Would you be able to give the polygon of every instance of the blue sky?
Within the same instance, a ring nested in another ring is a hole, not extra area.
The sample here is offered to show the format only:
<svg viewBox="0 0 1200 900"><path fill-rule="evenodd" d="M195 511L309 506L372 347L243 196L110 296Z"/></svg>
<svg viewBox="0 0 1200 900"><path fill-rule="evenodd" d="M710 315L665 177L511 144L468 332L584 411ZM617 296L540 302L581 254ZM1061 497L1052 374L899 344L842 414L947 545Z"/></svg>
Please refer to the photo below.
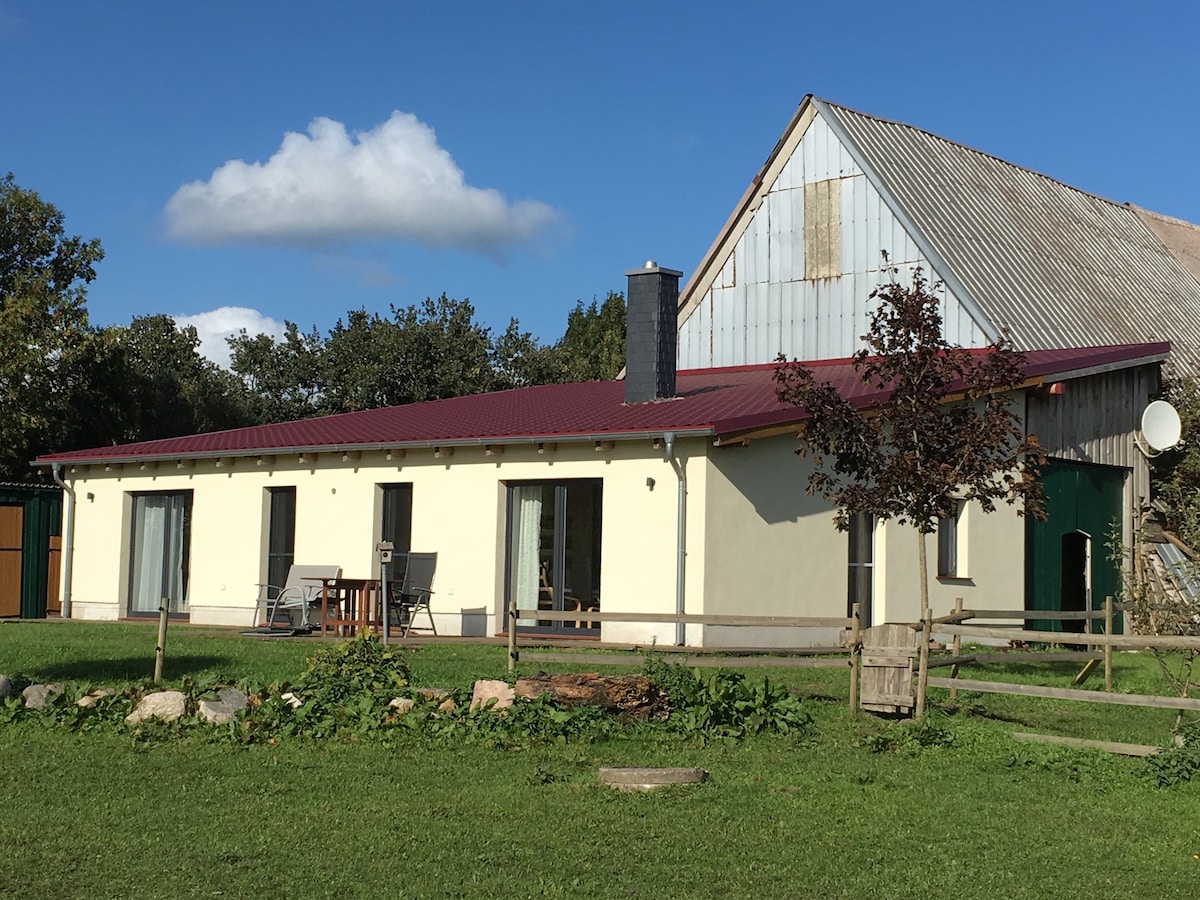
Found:
<svg viewBox="0 0 1200 900"><path fill-rule="evenodd" d="M161 3L0 0L0 169L63 210L69 232L100 238L108 254L88 295L94 323L126 323L135 315L163 312L192 319L205 335L240 326L269 331L285 319L326 332L350 308L383 312L444 293L473 301L480 320L500 331L512 317L547 342L560 336L570 307L624 288L624 272L650 258L690 275L806 93L931 131L1109 198L1200 223L1200 184L1195 173L1200 124L1194 40L1200 29L1200 3L1037 2L652 2L270 2Z"/></svg>

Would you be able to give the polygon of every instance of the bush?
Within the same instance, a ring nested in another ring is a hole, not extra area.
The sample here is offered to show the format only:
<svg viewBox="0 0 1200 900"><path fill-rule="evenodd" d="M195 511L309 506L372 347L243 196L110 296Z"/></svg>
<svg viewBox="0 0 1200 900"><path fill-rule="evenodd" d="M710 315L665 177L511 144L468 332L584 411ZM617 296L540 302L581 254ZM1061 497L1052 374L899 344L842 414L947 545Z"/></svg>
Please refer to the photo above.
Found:
<svg viewBox="0 0 1200 900"><path fill-rule="evenodd" d="M643 671L670 699L672 710L668 723L687 732L713 733L734 737L764 733L804 733L812 725L812 718L803 708L801 702L781 686L773 685L765 677L760 681L748 682L741 673L718 670L706 678L681 666L647 656Z"/></svg>

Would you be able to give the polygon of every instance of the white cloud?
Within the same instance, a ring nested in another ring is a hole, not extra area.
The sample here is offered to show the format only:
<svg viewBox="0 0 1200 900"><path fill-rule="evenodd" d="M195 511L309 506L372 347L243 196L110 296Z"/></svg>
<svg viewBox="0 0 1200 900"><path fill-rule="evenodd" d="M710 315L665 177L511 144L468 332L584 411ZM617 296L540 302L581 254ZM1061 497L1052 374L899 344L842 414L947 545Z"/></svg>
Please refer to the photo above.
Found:
<svg viewBox="0 0 1200 900"><path fill-rule="evenodd" d="M191 326L196 328L200 342L199 353L227 370L230 364L230 352L225 338L235 336L244 328L249 335L267 334L280 341L284 335L284 324L251 308L226 306L193 315L174 315L173 319L179 328Z"/></svg>
<svg viewBox="0 0 1200 900"><path fill-rule="evenodd" d="M497 190L471 187L449 153L438 145L434 130L410 114L394 111L387 121L368 131L349 134L341 123L322 117L311 121L307 135L287 132L278 150L266 163L231 160L215 170L210 180L182 185L165 207L168 234L177 239L198 243L253 241L307 246L351 239L401 239L432 247L454 247L498 256L503 247L528 241L546 232L561 216L549 206L537 201L508 202Z"/></svg>

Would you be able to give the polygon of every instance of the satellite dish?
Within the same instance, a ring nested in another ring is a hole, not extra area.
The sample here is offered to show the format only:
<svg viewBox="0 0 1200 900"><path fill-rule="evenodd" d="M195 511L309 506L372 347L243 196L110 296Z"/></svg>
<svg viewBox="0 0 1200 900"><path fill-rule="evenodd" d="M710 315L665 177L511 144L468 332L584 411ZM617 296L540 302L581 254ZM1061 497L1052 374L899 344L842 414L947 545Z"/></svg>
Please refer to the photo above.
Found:
<svg viewBox="0 0 1200 900"><path fill-rule="evenodd" d="M1174 447L1180 442L1182 428L1179 414L1171 404L1162 400L1155 400L1146 407L1141 418L1141 429L1142 439L1150 450L1159 453Z"/></svg>

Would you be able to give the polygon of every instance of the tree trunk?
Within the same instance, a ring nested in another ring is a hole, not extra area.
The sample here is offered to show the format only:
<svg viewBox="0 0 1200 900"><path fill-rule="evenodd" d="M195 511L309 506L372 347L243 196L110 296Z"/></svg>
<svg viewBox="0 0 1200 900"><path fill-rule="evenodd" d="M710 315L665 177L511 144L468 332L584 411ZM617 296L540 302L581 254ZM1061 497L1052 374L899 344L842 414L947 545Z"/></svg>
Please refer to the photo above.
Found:
<svg viewBox="0 0 1200 900"><path fill-rule="evenodd" d="M927 615L929 608L928 575L926 540L926 533L917 528L919 568L921 611L922 618Z"/></svg>
<svg viewBox="0 0 1200 900"><path fill-rule="evenodd" d="M601 676L595 673L583 674L561 674L517 678L514 691L519 698L532 699L545 695L565 705L597 706L610 711L637 717L665 716L669 711L668 697L644 674L633 674L614 676Z"/></svg>

